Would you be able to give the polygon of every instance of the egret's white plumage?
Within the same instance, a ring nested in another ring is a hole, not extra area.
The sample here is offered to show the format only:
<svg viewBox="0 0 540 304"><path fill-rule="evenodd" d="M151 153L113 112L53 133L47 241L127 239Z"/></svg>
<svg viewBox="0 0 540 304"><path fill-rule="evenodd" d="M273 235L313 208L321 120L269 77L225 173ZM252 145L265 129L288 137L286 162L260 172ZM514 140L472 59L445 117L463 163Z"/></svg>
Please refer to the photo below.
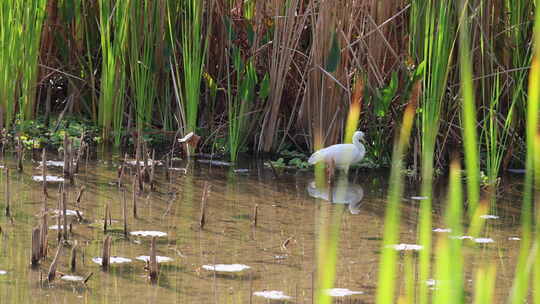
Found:
<svg viewBox="0 0 540 304"><path fill-rule="evenodd" d="M336 144L319 150L312 154L308 161L310 164L314 164L323 161L327 163L333 162L337 168L347 171L350 165L361 161L365 155L366 151L364 145L360 141L363 137L365 133L358 131L353 134L352 144Z"/></svg>

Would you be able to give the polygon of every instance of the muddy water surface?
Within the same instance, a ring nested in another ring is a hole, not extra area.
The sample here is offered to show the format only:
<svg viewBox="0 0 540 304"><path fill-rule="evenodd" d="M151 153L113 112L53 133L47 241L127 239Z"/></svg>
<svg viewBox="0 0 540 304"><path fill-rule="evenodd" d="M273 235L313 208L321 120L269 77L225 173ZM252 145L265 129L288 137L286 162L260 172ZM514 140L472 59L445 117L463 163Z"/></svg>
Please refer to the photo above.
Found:
<svg viewBox="0 0 540 304"><path fill-rule="evenodd" d="M133 217L132 178L128 168L122 189L115 184L119 162L112 160L87 163L75 178L75 185L67 187L68 209L80 210L84 219L81 223L76 216L67 216L72 225L68 244L61 253L58 271L66 275L91 276L86 284L58 279L51 283L44 282L57 245L56 230L48 230L49 254L37 269L30 268L32 228L38 225L44 199L40 183L32 180L32 176L42 174L37 162L26 162L24 173L11 172L10 184L12 219L4 217L5 176L0 181L1 210L0 223L0 303L265 303L269 300L259 296L261 291L278 291L289 297L288 303L312 303L315 269L315 250L319 219L329 196L340 196L346 205L330 205L331 212L343 212L336 287L361 292L347 298L352 303L374 303L387 186L385 173L352 172L342 196L319 189L312 182L312 172L282 172L278 176L259 162L246 163L235 168L196 162L175 162L174 167L187 167L187 173L172 170L168 180L163 167L157 167L157 191L137 194L137 218ZM513 271L520 240L508 238L519 237L519 181L510 180L501 191L500 208L491 211L499 218L490 219L485 237L493 239L493 243L481 245L479 258L467 260L469 264L478 265L487 261L494 261L498 268L499 299L504 302ZM164 233L157 240L157 255L173 259L161 264L158 284L149 284L145 262L136 258L149 255L150 237L139 235L123 236L122 202L125 195L128 208L128 230L133 231L158 231ZM112 255L132 259L131 263L113 264L107 273L91 260L100 256L104 235L102 224L107 203L111 209L113 225L106 234L112 236ZM412 182L403 201L401 243L415 244L418 200L409 199L417 193ZM203 230L199 228L202 193L206 182L210 187L206 208L206 222ZM50 183L48 189L50 196L47 202L48 209L57 209L58 183ZM243 264L241 272L213 272L214 264ZM79 252L76 273L71 273L69 265L71 247L75 241ZM444 229L439 216L443 207L436 204L434 210L434 228ZM78 208L74 202L82 185L86 189ZM49 174L61 176L61 169L49 167ZM49 226L56 225L56 215L50 211ZM253 227L252 218L257 204L257 227ZM7 166L14 167L14 161L7 161ZM440 193L437 198L445 198L444 190ZM467 273L467 279L472 281L472 273ZM236 172L238 168L250 169Z"/></svg>

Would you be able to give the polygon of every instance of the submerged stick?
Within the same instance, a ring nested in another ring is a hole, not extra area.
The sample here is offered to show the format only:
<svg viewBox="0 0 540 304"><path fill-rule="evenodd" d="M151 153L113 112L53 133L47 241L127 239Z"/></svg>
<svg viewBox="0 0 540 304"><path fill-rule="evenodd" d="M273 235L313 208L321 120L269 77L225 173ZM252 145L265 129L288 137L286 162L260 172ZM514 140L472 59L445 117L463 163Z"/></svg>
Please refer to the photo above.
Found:
<svg viewBox="0 0 540 304"><path fill-rule="evenodd" d="M127 206L125 190L123 190L122 193L123 197L123 201L122 210L124 226L123 228L124 232L124 235L127 239L128 235L128 231L127 214Z"/></svg>
<svg viewBox="0 0 540 304"><path fill-rule="evenodd" d="M94 272L90 272L85 278L83 281L83 284L87 285L86 284L91 277L92 277L93 273Z"/></svg>
<svg viewBox="0 0 540 304"><path fill-rule="evenodd" d="M74 174L79 172L79 167L80 161L84 152L85 148L86 148L84 140L85 132L83 131L79 140L80 144L79 150L77 151L77 155L74 163L74 167L72 171L73 175Z"/></svg>
<svg viewBox="0 0 540 304"><path fill-rule="evenodd" d="M48 238L48 222L46 210L45 209L43 216L42 215L42 220L40 228L40 237L41 235L40 245L41 257L44 258L47 256Z"/></svg>
<svg viewBox="0 0 540 304"><path fill-rule="evenodd" d="M137 218L137 192L136 187L137 179L133 179L132 196L133 212L133 216L136 220Z"/></svg>
<svg viewBox="0 0 540 304"><path fill-rule="evenodd" d="M6 168L5 173L6 184L5 185L5 199L6 203L5 212L6 217L10 217L11 216L10 203L10 191L9 172L9 168Z"/></svg>
<svg viewBox="0 0 540 304"><path fill-rule="evenodd" d="M69 150L68 144L69 146L69 140L67 134L68 133L64 133L63 146L63 158L64 162L63 171L64 177L69 177L70 168L69 163Z"/></svg>
<svg viewBox="0 0 540 304"><path fill-rule="evenodd" d="M41 258L41 253L40 246L41 242L40 229L36 226L32 231L32 248L31 263L32 267L35 267L39 265L39 262Z"/></svg>
<svg viewBox="0 0 540 304"><path fill-rule="evenodd" d="M255 204L254 208L253 208L252 225L253 227L257 227L258 217L258 204Z"/></svg>
<svg viewBox="0 0 540 304"><path fill-rule="evenodd" d="M151 192L152 191L156 190L153 188L155 187L154 183L155 165L156 162L155 157L155 150L153 150L152 155L152 162L150 171L150 175L149 180Z"/></svg>
<svg viewBox="0 0 540 304"><path fill-rule="evenodd" d="M21 143L20 139L18 139L17 144L18 142L17 146L16 151L17 149L17 169L19 172L23 172L23 156L24 150Z"/></svg>
<svg viewBox="0 0 540 304"><path fill-rule="evenodd" d="M122 179L124 174L125 168L127 161L128 155L129 154L125 153L125 156L123 161L119 169L117 179L118 187L122 187Z"/></svg>
<svg viewBox="0 0 540 304"><path fill-rule="evenodd" d="M51 282L55 279L58 260L62 248L62 244L59 244L57 251L53 260L50 266L48 274L48 281Z"/></svg>
<svg viewBox="0 0 540 304"><path fill-rule="evenodd" d="M103 222L104 223L103 226L103 230L105 234L107 231L108 219L109 209L109 205L108 202L105 206L105 210Z"/></svg>
<svg viewBox="0 0 540 304"><path fill-rule="evenodd" d="M67 220L67 215L66 198L66 194L63 187L62 186L61 201L62 208L63 228L63 236L65 241L69 240L68 239Z"/></svg>
<svg viewBox="0 0 540 304"><path fill-rule="evenodd" d="M71 272L75 272L76 271L77 257L77 243L76 240L73 246L71 251L71 255L70 264Z"/></svg>
<svg viewBox="0 0 540 304"><path fill-rule="evenodd" d="M80 202L83 194L85 190L85 186L82 186L80 189L76 199L76 203L79 208L79 206Z"/></svg>
<svg viewBox="0 0 540 304"><path fill-rule="evenodd" d="M154 236L151 241L150 253L149 258L149 274L150 280L152 283L156 283L158 278L158 266L156 252L156 237Z"/></svg>
<svg viewBox="0 0 540 304"><path fill-rule="evenodd" d="M102 254L102 270L107 271L109 267L110 263L110 259L111 241L111 237L109 234L104 240Z"/></svg>
<svg viewBox="0 0 540 304"><path fill-rule="evenodd" d="M47 173L46 168L47 170L46 162L47 164L46 157L46 150L47 149L43 148L42 155L42 169L43 189L42 189L45 200L46 200L48 196L47 187L46 175Z"/></svg>
<svg viewBox="0 0 540 304"><path fill-rule="evenodd" d="M207 183L209 182L205 182L203 189L203 192L201 200L201 211L199 223L201 229L203 229L206 222L206 203L208 196L210 188L210 185Z"/></svg>

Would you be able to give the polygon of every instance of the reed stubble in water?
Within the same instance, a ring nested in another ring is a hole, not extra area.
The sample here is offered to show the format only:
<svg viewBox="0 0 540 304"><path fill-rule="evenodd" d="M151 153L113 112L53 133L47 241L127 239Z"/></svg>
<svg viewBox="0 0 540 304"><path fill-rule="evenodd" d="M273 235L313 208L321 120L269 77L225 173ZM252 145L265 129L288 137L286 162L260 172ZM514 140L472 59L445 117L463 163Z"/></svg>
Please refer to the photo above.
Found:
<svg viewBox="0 0 540 304"><path fill-rule="evenodd" d="M47 160L46 159L46 150L47 149L43 148L42 153L42 178L43 180L42 189L45 201L48 197L47 186L46 176L47 172L46 167Z"/></svg>
<svg viewBox="0 0 540 304"><path fill-rule="evenodd" d="M124 237L128 238L128 231L127 212L127 204L125 190L122 191L123 202L122 206L123 224L123 229Z"/></svg>
<svg viewBox="0 0 540 304"><path fill-rule="evenodd" d="M76 264L77 266L77 241L75 241L72 248L71 252L71 256L70 263L71 272L75 272L77 267Z"/></svg>
<svg viewBox="0 0 540 304"><path fill-rule="evenodd" d="M133 179L132 192L132 198L133 216L136 220L137 218L137 190L136 186L137 182L137 178L135 178Z"/></svg>
<svg viewBox="0 0 540 304"><path fill-rule="evenodd" d="M57 251L53 260L49 268L48 277L48 281L51 282L56 278L56 274L58 261L63 245L60 243L58 247Z"/></svg>
<svg viewBox="0 0 540 304"><path fill-rule="evenodd" d="M102 265L101 263L102 269L103 271L107 271L109 269L110 263L111 240L111 236L107 235L109 236L106 236L103 243L102 258Z"/></svg>
<svg viewBox="0 0 540 304"><path fill-rule="evenodd" d="M6 201L5 213L6 217L11 217L10 202L10 186L9 177L10 179L9 172L9 168L6 168L5 171L5 181L6 179L5 186L5 203Z"/></svg>
<svg viewBox="0 0 540 304"><path fill-rule="evenodd" d="M19 138L17 141L16 153L17 155L17 168L18 172L23 172L23 163L24 149L20 140Z"/></svg>
<svg viewBox="0 0 540 304"><path fill-rule="evenodd" d="M35 227L32 231L32 246L31 265L34 267L38 266L41 258L41 252L40 248L41 240L40 229L39 227Z"/></svg>
<svg viewBox="0 0 540 304"><path fill-rule="evenodd" d="M158 270L159 272L158 266L156 252L156 237L154 236L151 241L150 251L149 260L149 276L150 280L153 284L157 283L158 275Z"/></svg>
<svg viewBox="0 0 540 304"><path fill-rule="evenodd" d="M258 219L258 204L255 204L254 209L253 207L252 224L253 227L257 227Z"/></svg>
<svg viewBox="0 0 540 304"><path fill-rule="evenodd" d="M203 191L201 199L201 211L199 221L199 225L200 229L204 229L204 227L206 223L206 204L208 197L210 189L210 186L208 182L205 182L205 183L203 187Z"/></svg>

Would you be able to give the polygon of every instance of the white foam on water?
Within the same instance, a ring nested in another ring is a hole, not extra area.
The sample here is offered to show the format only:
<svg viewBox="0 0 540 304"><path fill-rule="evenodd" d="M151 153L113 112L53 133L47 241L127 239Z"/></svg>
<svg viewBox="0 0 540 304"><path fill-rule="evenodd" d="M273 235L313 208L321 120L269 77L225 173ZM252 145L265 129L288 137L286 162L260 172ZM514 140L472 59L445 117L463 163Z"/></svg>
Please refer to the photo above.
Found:
<svg viewBox="0 0 540 304"><path fill-rule="evenodd" d="M426 196L413 196L411 197L410 198L410 199L415 200L426 200L429 198Z"/></svg>
<svg viewBox="0 0 540 304"><path fill-rule="evenodd" d="M432 230L434 231L432 232L445 233L450 233L452 230L449 228L436 228Z"/></svg>
<svg viewBox="0 0 540 304"><path fill-rule="evenodd" d="M157 161L155 161L151 159L148 159L147 165L150 166L151 166L154 164L155 166L159 166L163 164L161 163L163 162L155 160ZM129 165L133 166L137 165L137 161L135 160L132 160L125 162ZM145 161L139 161L139 166L143 166L145 165Z"/></svg>
<svg viewBox="0 0 540 304"><path fill-rule="evenodd" d="M79 281L83 281L84 279L84 278L80 276L70 275L65 275L61 277L62 280L75 282Z"/></svg>
<svg viewBox="0 0 540 304"><path fill-rule="evenodd" d="M173 259L169 257L163 256L156 256L157 263L164 263L173 261ZM135 258L138 260L140 260L145 262L149 262L150 260L150 256L139 256Z"/></svg>
<svg viewBox="0 0 540 304"><path fill-rule="evenodd" d="M494 243L494 240L491 238L475 238L474 241L476 243L480 243L484 244L489 243Z"/></svg>
<svg viewBox="0 0 540 304"><path fill-rule="evenodd" d="M49 229L53 230L57 230L59 229L58 225L51 225L53 226L49 226ZM64 229L64 226L62 225L59 226L61 227L59 228Z"/></svg>
<svg viewBox="0 0 540 304"><path fill-rule="evenodd" d="M75 216L77 215L77 211L75 210L66 209L66 216ZM52 210L53 213L57 215L62 215L62 210L54 209L56 210ZM80 211L78 212L82 215L83 213Z"/></svg>
<svg viewBox="0 0 540 304"><path fill-rule="evenodd" d="M518 237L509 237L508 240L515 241L519 241L522 239Z"/></svg>
<svg viewBox="0 0 540 304"><path fill-rule="evenodd" d="M0 275L6 275L7 273L8 272L4 270L0 270Z"/></svg>
<svg viewBox="0 0 540 304"><path fill-rule="evenodd" d="M129 233L131 234L131 235L147 237L154 237L152 236L158 237L162 237L167 236L167 233L159 231L133 231Z"/></svg>
<svg viewBox="0 0 540 304"><path fill-rule="evenodd" d="M46 179L47 182L63 182L65 178L57 176L53 176L47 175L45 179ZM38 175L36 176L32 176L32 179L37 182L43 182L43 177L42 175Z"/></svg>
<svg viewBox="0 0 540 304"><path fill-rule="evenodd" d="M121 257L115 256L111 256L110 259L110 264L117 264L128 263L132 262L132 260L128 258ZM102 265L102 258L100 257L94 257L96 258L92 258L92 261L97 264Z"/></svg>
<svg viewBox="0 0 540 304"><path fill-rule="evenodd" d="M364 294L364 292L360 291L352 291L348 289L344 288L334 288L326 290L326 293L332 297L342 297L355 295Z"/></svg>
<svg viewBox="0 0 540 304"><path fill-rule="evenodd" d="M251 268L252 267L242 264L217 264L213 265L203 265L202 268L206 270L214 271L219 272L240 272Z"/></svg>
<svg viewBox="0 0 540 304"><path fill-rule="evenodd" d="M463 235L465 236L453 236L450 238L463 240L466 239L472 240L475 239L471 236Z"/></svg>
<svg viewBox="0 0 540 304"><path fill-rule="evenodd" d="M487 214L483 215L481 215L480 218L487 219L499 219L499 216Z"/></svg>
<svg viewBox="0 0 540 304"><path fill-rule="evenodd" d="M423 249L423 247L422 245L412 244L397 244L395 245L389 245L393 248L398 251L418 251Z"/></svg>
<svg viewBox="0 0 540 304"><path fill-rule="evenodd" d="M254 296L262 297L267 299L276 300L288 300L293 298L287 295L284 292L280 291L272 290L270 291L258 291L253 293Z"/></svg>

